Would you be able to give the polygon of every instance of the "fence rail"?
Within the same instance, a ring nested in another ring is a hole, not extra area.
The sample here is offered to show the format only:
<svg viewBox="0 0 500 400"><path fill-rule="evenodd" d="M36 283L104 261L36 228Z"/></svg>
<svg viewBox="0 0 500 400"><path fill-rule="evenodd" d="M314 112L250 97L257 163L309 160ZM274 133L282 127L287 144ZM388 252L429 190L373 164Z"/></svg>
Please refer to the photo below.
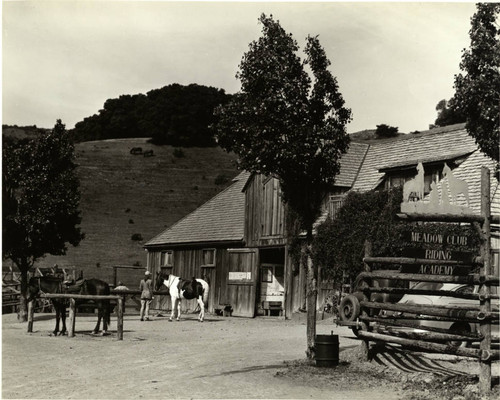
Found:
<svg viewBox="0 0 500 400"><path fill-rule="evenodd" d="M68 337L75 337L76 304L76 300L88 300L92 301L99 300L117 300L117 340L123 340L123 309L124 305L123 296L117 295L91 295L69 294L54 294L44 293L39 296L40 298L53 299L70 299ZM34 301L30 301L28 305L28 331L29 333L33 331L34 314Z"/></svg>
<svg viewBox="0 0 500 400"><path fill-rule="evenodd" d="M500 359L500 350L492 350L492 338L491 325L499 320L498 302L492 308L492 300L498 300L499 296L491 293L490 286L499 286L499 275L492 275L492 265L490 221L500 221L500 216L491 216L490 205L490 182L489 169L482 167L481 172L481 215L423 214L419 213L397 214L401 219L409 221L470 223L480 237L479 256L470 261L432 260L403 257L372 257L371 246L366 246L364 259L365 271L357 277L364 283L360 290L364 293L365 301L359 301L361 313L357 323L358 335L363 340L362 348L368 358L369 341L391 342L424 350L479 358L480 391L485 394L491 390L491 361ZM435 295L479 300L479 306L462 307L426 305L380 303L369 300L371 293L418 294ZM479 293L463 295L446 291L376 288L369 283L376 278L420 282L456 283L460 284L479 285ZM439 268L439 274L427 274L371 271L373 264L409 265L480 266L480 273L466 276L448 275ZM429 329L411 320L442 321L449 321L460 324L474 323L479 325L479 332L466 332L462 329L456 332L438 328ZM445 341L476 341L480 342L480 349L465 348L441 343ZM395 312L388 318L383 318L378 310L385 310ZM416 328L412 330L398 330L393 327Z"/></svg>

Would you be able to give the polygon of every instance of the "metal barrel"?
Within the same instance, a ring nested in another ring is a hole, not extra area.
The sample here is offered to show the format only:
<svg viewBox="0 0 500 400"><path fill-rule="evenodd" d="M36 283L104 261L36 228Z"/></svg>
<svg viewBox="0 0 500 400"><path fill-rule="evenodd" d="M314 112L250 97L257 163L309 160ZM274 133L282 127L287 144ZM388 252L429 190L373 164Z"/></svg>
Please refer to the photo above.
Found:
<svg viewBox="0 0 500 400"><path fill-rule="evenodd" d="M315 338L316 355L315 358L316 362L316 366L321 367L333 367L338 365L339 361L339 340L338 335L332 335L316 335Z"/></svg>

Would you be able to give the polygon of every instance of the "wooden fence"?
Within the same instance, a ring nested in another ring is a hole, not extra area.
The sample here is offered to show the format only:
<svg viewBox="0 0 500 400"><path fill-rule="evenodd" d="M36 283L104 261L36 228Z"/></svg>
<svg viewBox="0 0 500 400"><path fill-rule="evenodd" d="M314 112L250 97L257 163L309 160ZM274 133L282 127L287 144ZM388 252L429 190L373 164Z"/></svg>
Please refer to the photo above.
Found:
<svg viewBox="0 0 500 400"><path fill-rule="evenodd" d="M75 337L75 320L77 307L76 300L85 300L89 301L100 300L117 300L117 305L116 309L117 317L117 340L123 340L123 318L125 306L125 297L128 295L140 295L142 291L136 290L125 290L113 289L111 291L112 295L91 295L69 294L41 294L38 298L47 299L61 298L63 299L70 299L68 337ZM28 305L28 332L32 332L33 327L35 307L34 304L35 301L31 301ZM169 293L163 290L164 291L154 291L153 295L164 295Z"/></svg>
<svg viewBox="0 0 500 400"><path fill-rule="evenodd" d="M492 348L491 325L499 320L498 306L492 310L492 301L498 303L499 296L491 293L490 286L499 286L498 272L492 275L492 267L490 221L496 223L500 220L498 216L490 217L490 194L489 171L483 167L481 181L481 215L417 214L401 214L400 217L410 221L447 222L470 223L479 234L481 242L479 256L471 263L480 267L480 274L461 276L371 271L374 264L415 265L472 265L459 261L407 258L371 257L369 245L364 259L365 271L360 276L366 283L362 290L365 295L365 301L360 302L361 312L358 325L358 336L363 339L362 346L366 357L368 357L369 341L391 342L423 350L478 358L480 365L480 387L482 394L491 391L491 361L500 359L500 351ZM394 304L369 301L371 293L388 293L434 295L480 300L478 306L465 307L407 304ZM369 283L375 278L381 278L410 281L452 283L461 283L479 285L479 293L460 294L452 291L389 288L372 287ZM414 320L441 321L456 321L479 324L479 332L453 333L446 329L422 327ZM426 332L412 331L412 338L401 337L387 328L394 327L418 328ZM480 349L466 348L443 344L447 341L480 341ZM383 318L378 310L398 311L397 317ZM376 333L373 324L378 328Z"/></svg>
<svg viewBox="0 0 500 400"><path fill-rule="evenodd" d="M123 296L119 295L90 295L68 294L50 294L41 294L39 297L49 299L70 299L68 337L75 337L76 302L76 300L84 300L88 301L103 300L117 300L117 340L123 340ZM32 332L34 319L34 303L32 300L28 305L28 332Z"/></svg>

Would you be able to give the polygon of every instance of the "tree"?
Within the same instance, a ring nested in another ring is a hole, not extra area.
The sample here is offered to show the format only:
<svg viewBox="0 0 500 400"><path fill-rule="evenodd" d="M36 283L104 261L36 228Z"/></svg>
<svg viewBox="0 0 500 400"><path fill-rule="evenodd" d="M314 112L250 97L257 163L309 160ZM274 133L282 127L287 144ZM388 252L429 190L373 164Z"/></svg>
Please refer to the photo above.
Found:
<svg viewBox="0 0 500 400"><path fill-rule="evenodd" d="M398 129L397 127L393 127L385 124L379 124L381 125L377 125L377 128L375 132L376 135L381 138L387 138L394 137L398 136Z"/></svg>
<svg viewBox="0 0 500 400"><path fill-rule="evenodd" d="M218 142L224 149L235 152L239 157L240 166L249 171L279 178L283 200L291 212L297 216L300 228L306 232L305 254L309 256L311 251L313 225L319 214L322 200L332 186L340 168L339 159L348 149L349 139L344 126L351 120L351 111L344 107L344 101L338 89L337 81L328 70L330 63L317 37L307 36L305 49L306 59L302 62L297 54L299 47L291 34L287 34L278 21L262 14L259 20L263 26L262 35L258 40L251 43L240 64L237 77L241 82L241 91L235 95L229 103L216 109L218 122L214 125ZM307 269L307 355L314 358L314 339L316 327L317 278L318 270L308 256ZM305 65L309 66L313 79L306 73Z"/></svg>
<svg viewBox="0 0 500 400"><path fill-rule="evenodd" d="M3 224L2 228L3 240L3 259L11 259L21 273L21 295L20 319L26 321L26 296L28 272L36 260L47 254L66 255L67 243L77 246L84 237L78 225L82 222L78 208L80 199L79 181L75 173L76 166L74 162L74 147L61 120L58 119L53 131L41 131L38 138L9 144L3 148Z"/></svg>
<svg viewBox="0 0 500 400"><path fill-rule="evenodd" d="M460 68L463 72L455 76L454 86L456 91L454 96L453 109L464 114L466 118L466 128L468 132L476 141L481 150L496 161L498 167L499 157L500 106L500 31L498 23L500 8L500 3L478 3L476 12L471 19L471 28L469 32L471 41L469 49L463 52Z"/></svg>
<svg viewBox="0 0 500 400"><path fill-rule="evenodd" d="M74 135L77 141L113 138L144 137L152 138L151 142L158 145L168 144L175 146L193 146L206 147L215 145L213 133L208 126L214 122L213 111L215 107L226 102L231 97L225 94L224 90L193 84L186 86L172 84L159 89L150 90L147 94L127 95L122 95L118 98L105 100L102 111L75 124Z"/></svg>
<svg viewBox="0 0 500 400"><path fill-rule="evenodd" d="M460 111L455 109L453 105L453 98L448 101L444 99L439 102L436 106L436 111L439 113L434 123L434 126L441 127L454 124L463 123L466 121L466 117Z"/></svg>

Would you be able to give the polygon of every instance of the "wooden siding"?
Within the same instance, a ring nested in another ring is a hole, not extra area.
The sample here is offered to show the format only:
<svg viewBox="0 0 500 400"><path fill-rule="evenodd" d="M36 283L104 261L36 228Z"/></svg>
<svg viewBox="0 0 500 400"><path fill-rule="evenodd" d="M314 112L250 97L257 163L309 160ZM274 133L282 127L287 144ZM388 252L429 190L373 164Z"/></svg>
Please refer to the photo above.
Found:
<svg viewBox="0 0 500 400"><path fill-rule="evenodd" d="M225 284L223 271L227 271L227 266L222 265L227 259L227 249L223 248L215 248L215 262L215 266L203 267L203 250L215 247L206 247L183 249L173 249L173 264L171 274L187 279L194 277L199 278L208 277L210 286L208 306L208 311L212 313L218 308L220 303L219 298L225 295L224 288ZM160 259L162 250L148 252L148 268L153 274L154 283L156 283L156 273L161 270ZM171 310L170 296L155 296L152 306L152 308L162 310ZM197 304L195 300L183 301L181 306L182 312L195 311Z"/></svg>
<svg viewBox="0 0 500 400"><path fill-rule="evenodd" d="M248 247L284 245L286 240L285 236L286 234L283 202L281 200L279 184L278 180L274 178L267 178L261 175L254 175L252 179L249 183L245 191L246 199L245 205L246 209L245 216L245 242Z"/></svg>
<svg viewBox="0 0 500 400"><path fill-rule="evenodd" d="M259 254L257 249L229 249L226 255L228 261L223 263L223 267L227 267L227 272L222 272L227 280L227 284L220 287L226 292L221 297L226 303L232 307L234 316L249 317L254 317L256 312L256 299L257 291Z"/></svg>

